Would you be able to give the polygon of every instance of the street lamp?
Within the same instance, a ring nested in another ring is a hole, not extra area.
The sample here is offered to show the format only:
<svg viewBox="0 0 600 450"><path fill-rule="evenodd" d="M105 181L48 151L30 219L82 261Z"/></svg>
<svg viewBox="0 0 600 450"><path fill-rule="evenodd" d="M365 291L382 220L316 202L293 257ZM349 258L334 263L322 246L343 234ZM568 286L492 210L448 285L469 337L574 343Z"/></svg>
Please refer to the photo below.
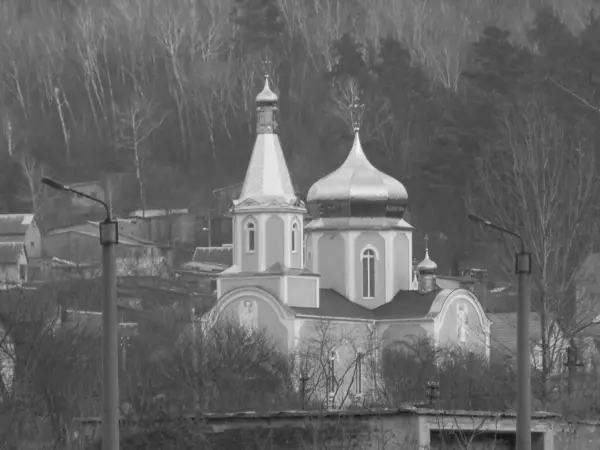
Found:
<svg viewBox="0 0 600 450"><path fill-rule="evenodd" d="M568 390L569 400L572 393L573 387L573 380L574 372L577 367L583 367L585 364L579 360L579 350L576 344L575 339L577 335L589 327L600 324L600 316L597 316L590 322L578 328L571 333L571 338L569 342L569 346L567 349L567 360L564 364L568 370Z"/></svg>
<svg viewBox="0 0 600 450"><path fill-rule="evenodd" d="M530 292L531 254L527 252L523 238L517 233L495 224L475 214L468 214L468 218L475 223L488 227L517 238L520 242L520 251L516 256L515 267L518 278L518 284L519 302L517 314L517 427L516 431L517 437L517 450L531 450L531 360L529 343L530 337Z"/></svg>
<svg viewBox="0 0 600 450"><path fill-rule="evenodd" d="M103 206L106 212L106 218L99 224L100 240L102 248L102 261L104 292L102 315L103 343L102 353L103 369L102 373L103 393L102 432L102 450L119 450L119 415L118 366L118 354L119 350L118 339L117 286L116 269L116 260L115 247L118 242L118 226L116 221L112 220L110 210L107 204L101 200L62 184L52 179L44 177L41 182L51 188L61 191L68 192L87 199Z"/></svg>

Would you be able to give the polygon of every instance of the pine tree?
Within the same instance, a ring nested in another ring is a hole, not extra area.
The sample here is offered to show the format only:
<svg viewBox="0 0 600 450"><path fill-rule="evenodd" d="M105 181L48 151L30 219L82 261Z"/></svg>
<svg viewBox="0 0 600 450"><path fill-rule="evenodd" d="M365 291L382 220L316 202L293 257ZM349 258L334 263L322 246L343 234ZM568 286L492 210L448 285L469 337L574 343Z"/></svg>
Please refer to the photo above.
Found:
<svg viewBox="0 0 600 450"><path fill-rule="evenodd" d="M281 12L276 0L235 0L232 11L232 21L240 27L236 40L237 47L244 52L254 52L252 51L264 52L269 50L273 51L281 45L281 41L284 35L285 28Z"/></svg>
<svg viewBox="0 0 600 450"><path fill-rule="evenodd" d="M488 26L483 30L481 39L472 46L473 60L471 70L463 71L462 75L475 86L487 92L505 95L516 88L523 80L532 64L532 54L512 44L509 39L510 33L495 26Z"/></svg>
<svg viewBox="0 0 600 450"><path fill-rule="evenodd" d="M359 47L355 39L350 33L345 33L340 39L333 43L333 53L336 60L336 63L332 70L331 75L334 78L353 77L362 88L368 84L369 72L366 64Z"/></svg>

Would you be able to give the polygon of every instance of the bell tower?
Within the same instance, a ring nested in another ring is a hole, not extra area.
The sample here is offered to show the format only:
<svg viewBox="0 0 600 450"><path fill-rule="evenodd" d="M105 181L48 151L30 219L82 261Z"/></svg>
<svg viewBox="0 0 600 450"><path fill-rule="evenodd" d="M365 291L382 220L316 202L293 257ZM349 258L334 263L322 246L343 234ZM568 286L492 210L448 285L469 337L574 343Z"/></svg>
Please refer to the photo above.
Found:
<svg viewBox="0 0 600 450"><path fill-rule="evenodd" d="M304 265L303 246L303 217L306 213L305 205L296 196L278 136L278 97L270 87L269 62L265 62L264 89L256 96L257 119L255 142L240 197L235 201L231 210L233 217L234 270L241 272L263 272L277 262L288 268L302 269Z"/></svg>

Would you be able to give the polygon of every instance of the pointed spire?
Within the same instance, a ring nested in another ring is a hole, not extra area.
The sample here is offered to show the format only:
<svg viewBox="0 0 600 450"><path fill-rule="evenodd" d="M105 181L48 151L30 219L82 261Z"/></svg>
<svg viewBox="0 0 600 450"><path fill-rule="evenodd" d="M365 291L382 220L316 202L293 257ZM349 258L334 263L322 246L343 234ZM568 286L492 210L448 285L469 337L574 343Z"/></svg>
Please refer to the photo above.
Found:
<svg viewBox="0 0 600 450"><path fill-rule="evenodd" d="M238 204L249 199L259 203L272 202L290 204L296 202L296 196L277 133L277 124L278 96L271 90L269 82L270 78L269 73L271 64L270 60L264 60L263 65L265 73L265 84L263 89L256 99L257 105L257 135L241 194L238 200Z"/></svg>

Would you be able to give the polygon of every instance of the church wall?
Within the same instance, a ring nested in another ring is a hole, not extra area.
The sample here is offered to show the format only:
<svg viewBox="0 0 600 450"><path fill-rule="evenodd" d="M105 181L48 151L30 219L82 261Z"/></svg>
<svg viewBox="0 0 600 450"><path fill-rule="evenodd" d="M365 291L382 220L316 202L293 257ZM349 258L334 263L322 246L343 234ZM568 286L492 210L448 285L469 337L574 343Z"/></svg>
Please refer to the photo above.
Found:
<svg viewBox="0 0 600 450"><path fill-rule="evenodd" d="M358 393L357 364L361 364L361 393L366 396L373 387L374 368L378 366L375 352L368 353L369 349L377 347L377 336L370 331L370 323L364 322L338 322L322 320L311 320L305 319L300 329L300 355L310 374L312 380L320 380L318 386L310 386L316 390L318 398L325 399L327 392L326 379L328 375L328 362L332 351L336 352L334 367L335 376L338 382L335 399L335 406L340 408L340 401L346 406L352 403L352 398ZM358 351L363 351L365 355L358 363L357 356Z"/></svg>
<svg viewBox="0 0 600 450"><path fill-rule="evenodd" d="M438 319L442 321L438 332L438 342L440 346L458 346L462 344L461 338L465 338L465 346L471 350L486 352L485 335L477 313L475 309L470 303L463 299L459 298L451 299L446 311ZM464 331L461 331L461 323L464 323Z"/></svg>
<svg viewBox="0 0 600 450"><path fill-rule="evenodd" d="M394 262L394 282L394 292L397 292L401 290L410 290L412 271L412 256L411 247L412 243L406 232L398 232L393 240Z"/></svg>
<svg viewBox="0 0 600 450"><path fill-rule="evenodd" d="M266 250L266 268L270 267L274 263L279 262L283 264L285 260L284 255L285 237L285 233L290 231L285 229L284 221L281 217L273 215L266 220L266 233L267 241L263 243L265 252Z"/></svg>
<svg viewBox="0 0 600 450"><path fill-rule="evenodd" d="M384 238L376 232L363 232L356 238L354 259L355 263L355 272L354 276L355 290L355 299L352 299L358 304L371 309L386 303L385 282L385 253L386 251ZM373 248L376 252L375 273L375 295L373 299L363 299L362 295L363 291L363 277L362 254L367 247Z"/></svg>
<svg viewBox="0 0 600 450"><path fill-rule="evenodd" d="M228 278L222 277L220 281L221 290L220 295L222 296L234 289L240 287L247 287L251 286L264 288L265 289L277 296L281 296L280 283L280 277L250 277L246 278L236 277Z"/></svg>
<svg viewBox="0 0 600 450"><path fill-rule="evenodd" d="M246 295L238 298L227 305L221 313L220 317L253 329L266 329L269 336L281 351L287 351L288 347L291 324L287 324L279 317L277 313L268 303L261 299L251 295ZM251 305L250 313L246 312L246 301Z"/></svg>
<svg viewBox="0 0 600 450"><path fill-rule="evenodd" d="M418 322L385 323L380 323L379 328L379 334L381 337L383 347L393 347L405 345L409 346L417 344L419 340L428 339L433 339L434 335L434 327L432 321L424 322Z"/></svg>
<svg viewBox="0 0 600 450"><path fill-rule="evenodd" d="M305 307L317 307L318 283L318 278L314 277L293 277L290 276L286 277L287 287L287 301L290 306Z"/></svg>
<svg viewBox="0 0 600 450"><path fill-rule="evenodd" d="M341 293L346 292L346 283L345 266L344 262L346 258L345 241L343 237L335 232L326 233L319 239L318 246L318 271L321 275L321 288L328 289L333 289Z"/></svg>

